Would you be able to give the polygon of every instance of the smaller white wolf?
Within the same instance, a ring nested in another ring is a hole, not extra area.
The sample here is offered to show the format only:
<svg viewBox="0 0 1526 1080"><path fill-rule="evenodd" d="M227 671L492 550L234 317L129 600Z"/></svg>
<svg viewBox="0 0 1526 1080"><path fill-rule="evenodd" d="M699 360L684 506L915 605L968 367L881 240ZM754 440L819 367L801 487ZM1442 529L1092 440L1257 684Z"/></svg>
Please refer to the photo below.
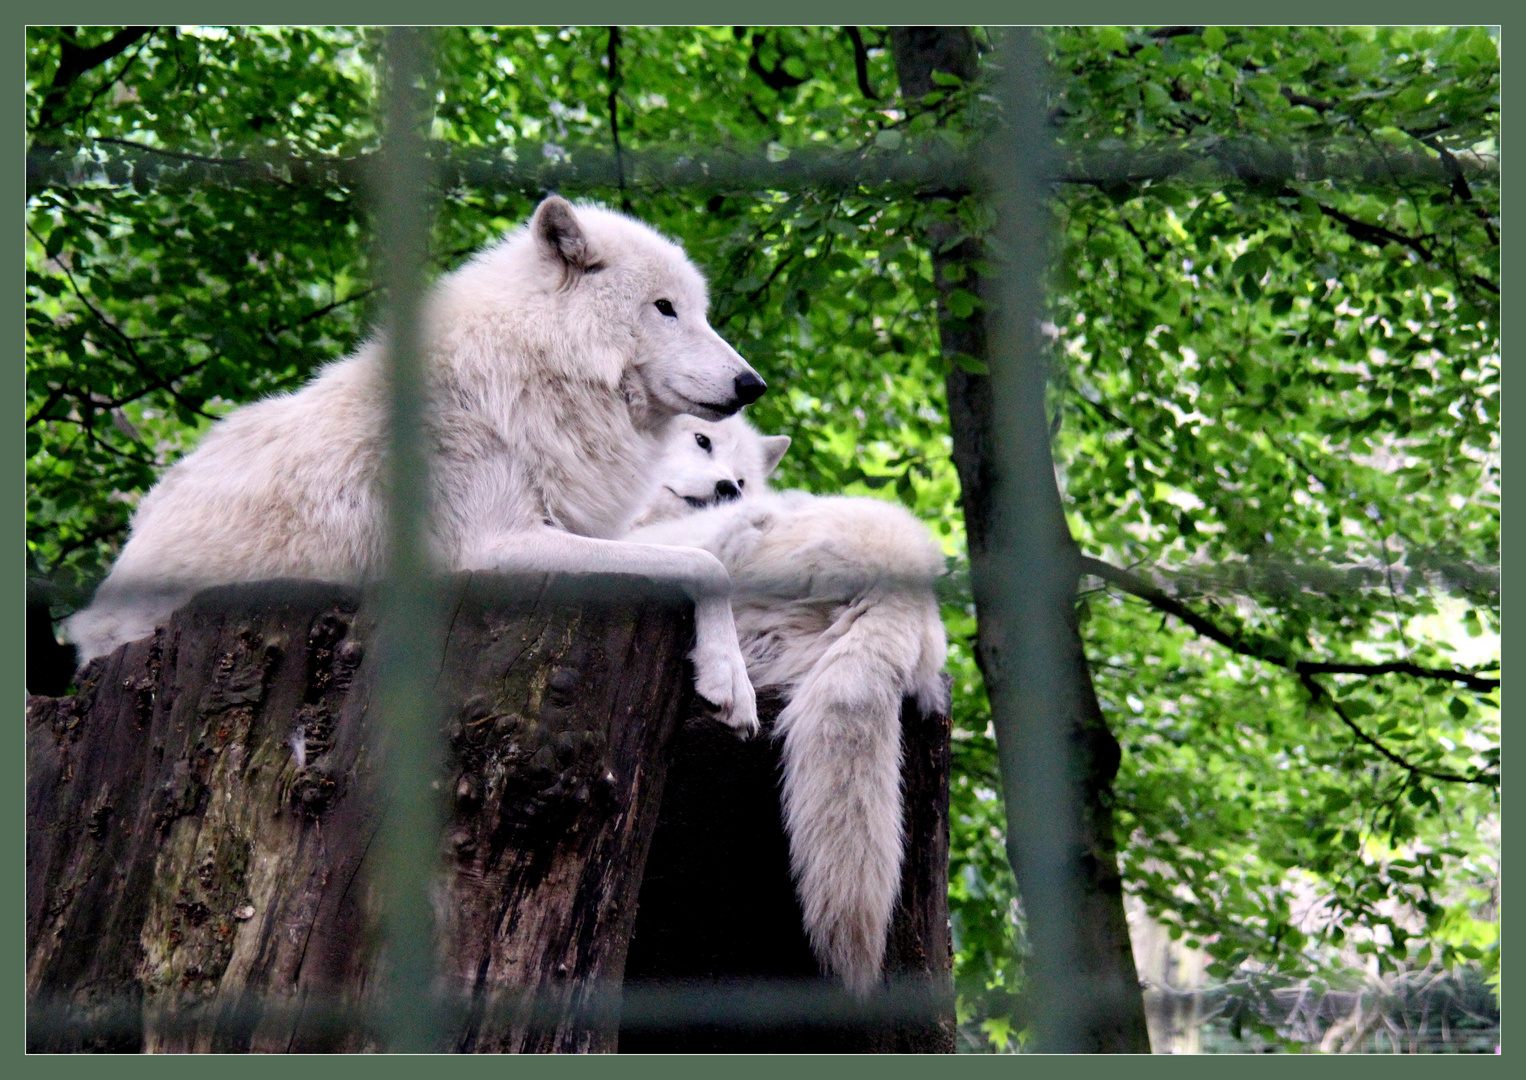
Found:
<svg viewBox="0 0 1526 1080"><path fill-rule="evenodd" d="M672 428L648 502L629 541L702 548L714 554L732 575L733 609L749 676L757 688L779 688L788 699L774 732L783 739L783 802L792 866L809 939L819 960L854 992L865 994L880 978L890 918L898 895L903 854L900 719L902 697L912 694L925 715L947 709L942 672L948 647L933 584L943 570L943 555L924 526L903 508L875 499L769 492L765 482L789 444L788 436L762 437L739 417L714 423L682 416Z"/></svg>

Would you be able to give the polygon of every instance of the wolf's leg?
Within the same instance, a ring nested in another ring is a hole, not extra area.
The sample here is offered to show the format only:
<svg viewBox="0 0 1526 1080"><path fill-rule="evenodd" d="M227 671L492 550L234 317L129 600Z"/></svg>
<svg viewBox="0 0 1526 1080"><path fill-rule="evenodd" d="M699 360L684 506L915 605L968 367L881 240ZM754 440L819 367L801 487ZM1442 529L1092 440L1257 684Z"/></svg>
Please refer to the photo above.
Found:
<svg viewBox="0 0 1526 1080"><path fill-rule="evenodd" d="M692 653L696 691L714 706L717 718L745 736L758 731L756 700L739 644L730 603L730 576L716 557L698 548L661 546L584 537L549 528L499 534L478 545L463 560L463 569L489 569L511 572L626 573L679 584L695 603L696 644Z"/></svg>

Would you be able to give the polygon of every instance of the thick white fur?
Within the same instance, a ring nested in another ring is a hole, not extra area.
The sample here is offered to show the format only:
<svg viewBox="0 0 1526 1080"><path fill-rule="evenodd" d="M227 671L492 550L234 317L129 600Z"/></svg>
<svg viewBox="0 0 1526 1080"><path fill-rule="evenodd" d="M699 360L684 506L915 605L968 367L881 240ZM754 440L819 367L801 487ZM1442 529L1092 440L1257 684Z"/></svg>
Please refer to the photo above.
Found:
<svg viewBox="0 0 1526 1080"><path fill-rule="evenodd" d="M902 508L879 500L766 492L754 479L760 460L770 471L783 447L758 437L739 417L716 424L688 420L676 431L665 465L691 454L684 438L693 431L707 431L716 450L727 446L730 460L720 466L749 479L741 499L706 509L665 517L630 534L634 541L702 547L716 555L733 576L733 607L749 674L757 687L779 687L788 698L775 732L783 738L785 824L806 928L816 956L852 990L863 994L879 979L890 919L899 890L903 851L900 718L902 697L914 694L925 714L947 708L941 674L946 658L946 638L934 589L944 558L924 526ZM661 489L670 486L664 473L647 507L674 508Z"/></svg>
<svg viewBox="0 0 1526 1080"><path fill-rule="evenodd" d="M686 413L718 419L740 407L741 378L761 387L755 371L708 326L706 285L679 247L631 218L552 197L544 201L527 224L436 283L426 307L432 543L437 564L446 568L633 573L680 582L696 600L696 688L724 721L747 733L757 729L756 708L732 620L727 572L709 553L622 542L674 418ZM130 539L90 606L66 624L83 662L151 632L197 589L213 584L283 577L359 582L381 573L385 532L383 474L387 397L381 345L373 339L296 391L239 408L219 424L144 497L133 518Z"/></svg>

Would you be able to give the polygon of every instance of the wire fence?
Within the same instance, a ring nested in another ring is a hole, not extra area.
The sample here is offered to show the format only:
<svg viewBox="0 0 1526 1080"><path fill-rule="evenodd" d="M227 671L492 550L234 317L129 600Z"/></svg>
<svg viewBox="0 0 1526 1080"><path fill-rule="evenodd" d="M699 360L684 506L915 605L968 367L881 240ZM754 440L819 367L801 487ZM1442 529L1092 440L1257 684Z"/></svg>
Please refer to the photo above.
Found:
<svg viewBox="0 0 1526 1080"><path fill-rule="evenodd" d="M426 543L430 484L421 321L426 257L436 192L457 186L520 191L774 189L854 190L884 186L918 192L981 192L995 211L990 314L993 435L992 533L987 550L968 565L969 586L955 576L942 584L946 598L973 597L1002 677L993 681L992 710L1005 797L1008 856L1021 877L1032 986L1029 1018L1041 1047L1077 1050L1095 1015L1119 1008L1112 988L1088 983L1079 913L1085 905L1074 859L1083 783L1071 728L1076 693L1068 634L1082 565L1063 525L1044 401L1050 373L1043 330L1046 270L1055 244L1046 207L1052 185L1181 178L1200 183L1343 179L1379 185L1414 179L1449 183L1456 169L1470 176L1497 176L1497 162L1465 155L1454 159L1339 144L1281 145L1228 137L1165 146L1069 149L1055 145L1044 106L1044 57L1036 34L1006 32L995 57L1003 121L974 153L956 153L943 144L909 145L900 153L796 152L785 157L712 151L608 153L590 148L516 147L514 158L447 155L429 141L431 32L397 27L386 32L379 113L383 138L376 154L342 159L195 156L108 138L72 151L34 148L27 157L27 190L94 184L161 188L279 183L366 190L376 210L374 244L388 301L385 337L389 384L388 565L374 711L385 734L388 802L378 842L377 878L385 890L381 1006L363 1010L351 1001L214 1005L164 1021L196 1031L210 1009L234 1029L291 1009L333 1031L366 1030L376 1046L401 1053L442 1049L470 1007L437 994L435 867L445 810L436 778L446 753L438 732L436 690L446 619ZM741 1027L794 1022L881 1022L935 1018L948 1008L952 988L916 981L888 984L866 1000L829 988L765 982L656 991L586 986L575 1010L581 1022L610 1022L635 1030L683 1021ZM1269 579L1336 591L1394 582L1386 568L1259 564L1208 567L1176 587L1265 587ZM129 1034L142 1024L137 1006L107 1004L91 1012L72 1002L37 1000L29 1006L29 1030ZM1414 563L1417 586L1498 589L1498 570L1440 558ZM530 1023L566 1023L567 1007L526 990L526 998L494 1005Z"/></svg>

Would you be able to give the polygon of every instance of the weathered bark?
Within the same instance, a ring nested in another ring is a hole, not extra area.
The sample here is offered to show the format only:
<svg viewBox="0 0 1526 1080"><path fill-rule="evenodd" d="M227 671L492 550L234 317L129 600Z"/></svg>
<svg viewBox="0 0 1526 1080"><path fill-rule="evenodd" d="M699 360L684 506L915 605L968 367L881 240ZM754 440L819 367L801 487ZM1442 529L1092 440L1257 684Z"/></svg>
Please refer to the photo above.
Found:
<svg viewBox="0 0 1526 1080"><path fill-rule="evenodd" d="M807 941L793 884L781 814L779 741L765 737L743 744L697 717L686 722L675 744L626 967L627 986L635 993L685 989L697 1002L710 993L744 990L748 981L761 980L784 999L802 991L826 1006L835 981L824 977ZM849 1024L824 1016L736 1027L713 1021L627 1026L621 1031L620 1051L649 1053L782 1052L952 1053L954 1048L950 937L947 906L950 733L948 716L923 717L910 699L902 710L904 824L906 842L901 891L891 928L884 969L892 987L930 990L934 1014ZM776 694L760 698L760 719L769 731L784 703Z"/></svg>
<svg viewBox="0 0 1526 1080"><path fill-rule="evenodd" d="M377 972L379 920L366 857L381 821L379 733L366 714L375 672L366 655L375 630L372 599L338 588L288 582L210 590L172 618L169 628L86 667L74 697L29 699L27 905L29 1045L34 1050L359 1050L385 1045L384 1035L363 1024ZM450 1048L466 1051L614 1049L617 1019L610 1010L578 1011L591 995L620 984L642 871L657 816L670 742L690 695L683 657L692 635L691 609L677 593L632 579L508 578L460 575L449 579L451 622L437 692L450 758L436 769L453 807L440 845L441 989L453 1004ZM526 989L535 991L536 1024L515 1003Z"/></svg>
<svg viewBox="0 0 1526 1080"><path fill-rule="evenodd" d="M1064 629L1070 642L1067 677L1072 742L1084 788L1076 832L1082 840L1075 855L1082 889L1081 909L1073 915L1081 937L1076 977L1092 988L1090 998L1098 1007L1080 1023L1081 1049L1111 1052L1149 1052L1148 1031L1125 918L1113 830L1112 783L1118 768L1121 750L1101 714L1073 610ZM955 288L963 288L985 301L992 293L977 271L986 259L983 243L974 238L957 239L957 223L931 227L926 238L934 269L942 353L949 359L946 390L955 464L960 480L971 563L984 564L990 547L996 462L991 443L995 425L989 376L962 367L954 358L967 357L989 367L991 360L984 308L963 319L954 317L947 301ZM893 27L891 37L902 95L912 101L937 88L931 74L939 70L971 81L978 73L978 56L972 34L962 27ZM978 623L976 657L988 682L1000 678L999 665L991 663L995 632L985 617ZM1075 562L1079 580L1079 555L1061 513L1047 525ZM1027 891L1025 866L1015 865L1019 891Z"/></svg>

